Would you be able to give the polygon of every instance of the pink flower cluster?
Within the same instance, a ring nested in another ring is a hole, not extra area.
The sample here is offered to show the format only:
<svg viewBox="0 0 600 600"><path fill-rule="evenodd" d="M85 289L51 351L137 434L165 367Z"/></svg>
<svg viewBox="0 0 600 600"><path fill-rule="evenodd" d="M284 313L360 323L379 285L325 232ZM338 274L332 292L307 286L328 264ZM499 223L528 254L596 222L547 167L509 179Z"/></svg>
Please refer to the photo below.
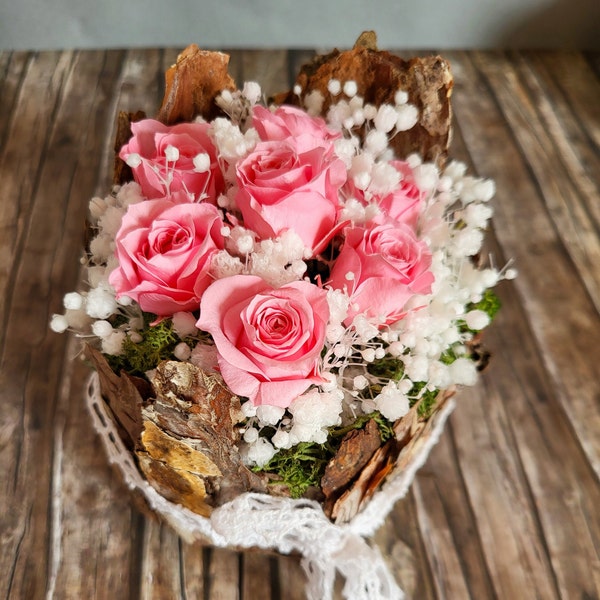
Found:
<svg viewBox="0 0 600 600"><path fill-rule="evenodd" d="M255 106L251 119L259 140L251 151L234 163L221 157L209 123L187 123L169 127L151 119L132 124L133 137L119 155L130 166L146 200L130 205L114 241L118 265L109 278L119 297L131 297L143 310L164 318L185 310L198 314L197 328L210 333L216 347L220 372L231 390L255 403L286 407L313 384L322 382L319 366L330 318L328 289L340 290L348 295L350 308L343 324L350 328L355 315L363 315L378 326L403 318L406 304L414 295L430 293L432 283L431 256L426 243L417 235L417 221L425 199L406 162L391 161L400 182L390 193L370 195L355 186L345 162L336 154L336 141L342 137L322 120L293 107L279 107L274 111ZM216 254L235 251L226 243L230 230L241 225L257 242L277 238L292 229L302 241L311 264L320 264L319 277L309 269L304 278L275 288L250 270L219 278L212 266ZM344 205L350 196L364 206L377 205L376 216L358 223L342 219Z"/></svg>

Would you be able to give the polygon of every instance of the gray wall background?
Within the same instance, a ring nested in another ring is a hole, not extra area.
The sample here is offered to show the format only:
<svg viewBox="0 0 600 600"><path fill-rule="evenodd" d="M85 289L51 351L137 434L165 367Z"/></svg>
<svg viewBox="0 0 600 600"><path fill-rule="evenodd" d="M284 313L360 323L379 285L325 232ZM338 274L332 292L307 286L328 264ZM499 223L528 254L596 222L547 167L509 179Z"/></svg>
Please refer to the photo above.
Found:
<svg viewBox="0 0 600 600"><path fill-rule="evenodd" d="M265 47L328 48L334 46L349 47L363 29L377 30L380 48L559 48L600 49L600 0L278 0L222 0L208 2L204 0L0 0L0 49L50 49L166 46L181 47L194 42L205 48Z"/></svg>

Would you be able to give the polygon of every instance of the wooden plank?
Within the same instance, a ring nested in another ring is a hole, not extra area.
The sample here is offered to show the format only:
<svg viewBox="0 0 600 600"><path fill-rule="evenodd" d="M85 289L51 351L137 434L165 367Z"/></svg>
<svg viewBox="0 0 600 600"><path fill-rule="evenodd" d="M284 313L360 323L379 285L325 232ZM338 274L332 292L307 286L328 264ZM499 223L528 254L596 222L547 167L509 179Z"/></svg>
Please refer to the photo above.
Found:
<svg viewBox="0 0 600 600"><path fill-rule="evenodd" d="M133 512L128 492L117 473L109 467L83 403L79 382L87 378L90 369L77 357L80 352L80 341L73 338L68 346L74 365L67 367L54 424L54 438L52 476L52 503L48 511L51 522L47 598L93 598L101 588L106 597L118 597L123 594L132 596L138 582L130 579L131 568L137 561L136 553L131 550L136 541L137 517Z"/></svg>
<svg viewBox="0 0 600 600"><path fill-rule="evenodd" d="M600 74L594 71L593 67L582 53L575 51L554 51L552 52L528 52L524 54L524 58L535 66L537 72L542 73L544 78L552 81L559 88L577 120L596 149L600 148L600 104L597 99L600 92ZM552 90L549 84L545 89L547 94ZM596 54L596 58L600 60L600 54ZM551 97L555 97L554 92Z"/></svg>
<svg viewBox="0 0 600 600"><path fill-rule="evenodd" d="M585 175L600 186L600 107L598 101L600 90L600 79L589 63L581 53L560 51L546 52L526 52L520 55L522 60L535 75L533 91L536 95L536 103L544 117L554 129L561 128L569 144L561 143L560 149L569 156L571 151L576 153L576 161L585 171ZM592 204L591 209L598 209L597 202ZM558 126L551 121L559 120ZM560 134L556 141L562 142Z"/></svg>
<svg viewBox="0 0 600 600"><path fill-rule="evenodd" d="M71 65L72 56L68 53L45 53L36 56L30 61L23 83L20 87L14 110L11 118L7 141L0 153L0 168L4 190L0 207L0 255L2 262L0 266L0 350L4 351L4 336L6 332L9 308L8 296L14 289L15 265L24 240L24 218L30 209L31 198L38 183L41 160L47 146L56 104L59 100L61 89ZM40 96L46 101L39 103Z"/></svg>
<svg viewBox="0 0 600 600"><path fill-rule="evenodd" d="M180 542L178 537L170 527L148 518L145 523L142 543L143 553L139 596L141 600L177 600L183 597L180 567Z"/></svg>
<svg viewBox="0 0 600 600"><path fill-rule="evenodd" d="M239 553L229 550L216 548L211 550L209 554L210 558L208 565L208 594L207 598L210 600L242 600L240 596L240 564L241 558Z"/></svg>
<svg viewBox="0 0 600 600"><path fill-rule="evenodd" d="M259 83L263 94L266 98L278 92L287 90L291 84L289 79L288 60L288 55L287 51L281 50L253 50L249 51L244 51L242 59L242 74L243 80L238 82L241 86L246 81L255 81Z"/></svg>
<svg viewBox="0 0 600 600"><path fill-rule="evenodd" d="M511 582L522 588L519 598L534 597L538 584L536 577L553 581L552 571L545 553L543 536L535 528L534 508L529 499L527 483L519 468L518 449L490 417L492 427L482 427L484 419L464 398L484 398L488 392L485 381L480 381L475 388L459 391L456 398L457 407L450 419L449 427L418 476L415 488L418 504L419 525L423 533L429 559L434 571L438 597L493 598L501 592L500 597L508 597L516 591ZM460 129L456 128L451 153L452 159L464 161L474 173ZM515 501L519 506L529 506L520 523L505 523L502 518L512 513ZM492 474L495 469L509 470L502 480L492 477L479 463L489 463ZM495 565L497 553L513 569L509 577ZM490 246L483 253L492 252L498 261L503 261L502 252L491 238ZM511 495L502 492L506 481L511 481ZM497 375L494 368L498 357L492 356L492 378ZM556 597L556 591L550 586L545 597ZM485 342L498 326L495 324L486 333ZM473 423L477 423L477 437L471 434ZM486 503L495 503L494 509L490 510ZM503 310L513 310L513 306L505 306ZM529 570L536 575L530 577Z"/></svg>
<svg viewBox="0 0 600 600"><path fill-rule="evenodd" d="M61 395L58 411L62 418L54 422L55 462L53 471L52 542L50 586L57 597L86 597L94 594L99 582L108 594L118 594L120 590L128 590L130 565L136 558L130 554L130 545L124 543L135 520L122 485L108 466L102 453L98 451L96 438L82 400L82 384L89 371L78 362L73 364L77 349L62 358L67 362L65 372L72 377L73 384L68 393ZM54 298L48 305L60 311L60 297L67 291L74 288L78 266L74 259L81 251L84 217L87 212L87 203L96 185L109 107L107 100L113 94L112 86L121 66L122 53L85 53L77 54L71 77L66 83L64 100L56 115L56 134L51 141L49 156L42 174L45 189L55 201L60 198L64 203L60 226L64 235L55 246ZM39 228L47 227L42 210L53 201L43 199L36 223ZM109 492L116 487L120 490L117 501ZM62 170L64 182L56 182L56 173ZM89 562L95 563L95 569L90 573ZM87 439L90 443L82 445L82 439Z"/></svg>
<svg viewBox="0 0 600 600"><path fill-rule="evenodd" d="M15 114L14 110L16 100L19 94L31 55L26 52L1 52L0 57L0 147L1 149L6 142L6 136L10 127L11 122Z"/></svg>
<svg viewBox="0 0 600 600"><path fill-rule="evenodd" d="M279 593L273 597L288 600L305 600L306 596L305 592L306 580L306 576L300 565L300 558L297 556L279 556L276 558L277 570L276 574L277 576L278 586L276 589Z"/></svg>
<svg viewBox="0 0 600 600"><path fill-rule="evenodd" d="M117 82L112 82L113 90L108 99L110 104L105 121L101 125L104 131L105 143L102 152L102 161L99 167L99 180L94 194L103 196L110 192L113 179L114 144L116 134L116 122L119 111L134 112L142 110L151 118L157 113L164 93L164 80L165 62L172 61L174 53L164 53L157 49L139 50L127 50L123 59L123 66Z"/></svg>
<svg viewBox="0 0 600 600"><path fill-rule="evenodd" d="M409 598L431 599L435 598L434 576L430 570L424 542L418 521L416 501L413 492L409 491L406 497L398 502L382 526L375 534L372 541L380 550L386 561L398 584Z"/></svg>
<svg viewBox="0 0 600 600"><path fill-rule="evenodd" d="M597 435L600 425L597 397L597 366L600 360L600 348L597 343L600 327L598 313L556 232L555 225L545 208L538 181L532 178L529 164L530 156L522 153L514 138L514 134L498 111L497 101L491 94L486 82L466 53L448 53L456 76L454 112L464 134L465 140L478 172L495 180L497 185L494 220L499 241L507 257L515 257L521 275L513 282L529 319L545 364L560 400L596 473L600 473L600 441ZM531 152L543 151L537 146ZM501 147L502 152L492 150Z"/></svg>
<svg viewBox="0 0 600 600"><path fill-rule="evenodd" d="M442 501L442 495L436 487L433 479L425 480L433 486L422 486L415 481L413 492L420 511L419 527L422 532L434 575L436 597L461 598L469 598L469 583L463 572L458 553L455 548L452 538L452 532L447 522L441 516L445 513ZM439 552L441 548L449 549L447 553ZM486 596L477 596L481 598Z"/></svg>
<svg viewBox="0 0 600 600"><path fill-rule="evenodd" d="M50 228L38 242L29 245L33 198L40 185L40 173L47 154L56 108L60 104L64 83L71 68L73 54L54 52L36 56L29 64L15 104L8 139L0 157L0 171L3 183L3 195L0 204L0 358L1 454L0 484L3 510L0 561L0 593L3 597L36 598L44 595L46 584L48 530L47 515L49 499L52 447L52 431L50 425L56 406L60 364L55 352L64 352L66 340L48 343L47 326L48 283L52 278L52 255L59 239L62 207L57 205L47 207L46 223Z"/></svg>
<svg viewBox="0 0 600 600"><path fill-rule="evenodd" d="M54 381L63 373L65 356L60 350L68 339L51 333L47 329L48 309L60 309L60 300L65 291L73 288L80 268L76 259L81 250L83 219L87 209L87 201L94 187L104 133L98 123L106 119L106 80L113 80L120 64L117 53L110 60L103 52L77 54L63 88L62 96L54 115L54 124L28 218L26 254L20 268L16 286L33 297L40 294L45 306L34 324L31 315L19 315L16 306L13 312L14 321L28 324L43 333L45 338L40 348L29 351L32 368L25 390L38 402L26 401L25 408L33 417L38 410L39 398L47 396L47 390L61 388ZM127 589L122 575L128 571L128 545L122 545L122 530L129 538L130 510L124 496L120 504L103 493L112 475L94 443L95 437L81 399L82 381L85 371L79 363L72 365L75 352L66 357L68 374L75 367L73 394L63 387L57 406L49 396L46 401L53 412L40 419L37 425L53 442L48 452L32 438L31 432L25 435L25 444L33 446L29 466L47 470L52 492L52 501L48 503L45 479L38 477L35 490L40 502L47 501L37 518L51 526L48 534L48 591L60 597L85 597L95 592L97 576L107 590ZM12 335L26 340L26 333L17 331ZM28 579L32 575L26 571L19 576ZM89 562L94 562L95 570L89 571Z"/></svg>
<svg viewBox="0 0 600 600"><path fill-rule="evenodd" d="M418 474L413 487L417 511L417 522L426 550L426 557L431 567L437 598L493 598L493 588L485 560L474 514L456 456L453 421L463 418L460 393L457 398L458 405L448 424L447 429L432 452L427 463Z"/></svg>
<svg viewBox="0 0 600 600"><path fill-rule="evenodd" d="M528 316L518 309L519 302L514 289L507 285L503 290L503 301L509 309L501 312L488 345L496 358L496 363L486 379L489 403L502 402L507 416L507 435L511 437L518 450L518 456L534 505L530 511L539 521L536 529L541 530L560 596L564 598L589 598L600 597L600 514L597 509L600 504L600 486L563 411L552 384L536 350L536 341L528 332ZM596 394L600 391L596 379ZM523 507L522 502L513 506Z"/></svg>
<svg viewBox="0 0 600 600"><path fill-rule="evenodd" d="M182 596L190 600L205 598L205 579L206 575L205 562L205 556L209 550L205 547L198 543L192 544L188 544L180 540L180 557L181 583L183 591Z"/></svg>
<svg viewBox="0 0 600 600"><path fill-rule="evenodd" d="M269 598L273 597L274 588L273 575L273 555L258 550L254 551L248 551L241 554L241 600L257 598Z"/></svg>
<svg viewBox="0 0 600 600"><path fill-rule="evenodd" d="M518 56L509 61L505 55L483 53L474 53L477 67L485 77L493 94L500 100L499 105L536 179L555 229L570 255L596 306L600 311L600 204L598 200L600 196L600 177L595 175L596 181L589 176L577 156L555 109L542 89L536 72ZM580 80L579 88L600 92L600 87L594 79ZM600 119L595 126L593 117L587 127L592 137L596 128L600 139Z"/></svg>
<svg viewBox="0 0 600 600"><path fill-rule="evenodd" d="M485 391L480 400L484 408L483 414L472 413L456 430L460 462L484 542L483 546L488 562L499 555L501 549L489 550L489 541L497 541L496 534L486 531L497 518L496 529L511 529L526 513L528 522L522 525L543 541L540 557L548 556L543 565L533 566L538 573L543 572L549 559L552 579L560 597L596 597L598 593L598 544L600 532L597 512L592 508L600 503L598 482L564 413L563 388L552 385L552 378L546 370L548 362L565 362L565 367L573 365L573 359L564 355L558 345L551 348L540 346L539 331L532 331L528 322L535 328L538 307L548 300L534 284L523 312L518 283L532 284L540 281L539 271L546 273L549 286L562 287L562 270L556 270L552 253L545 248L542 265L532 266L513 284L501 287L504 309L485 338L494 355L491 372L484 377ZM530 214L528 233L522 230L520 236L513 233L519 226L518 220L505 218L503 213L517 203L509 203L510 195L520 190L519 196L527 191L526 176L520 169L503 163L512 153L505 131L507 127L489 101L479 106L486 94L478 87L477 106L463 107L465 91L459 89L455 102L460 122L468 124L463 129L474 162L485 167L487 176L510 171L511 177L498 182L498 196L507 193L506 200L496 199L496 233L506 252L517 252L519 256L527 255L527 245L541 233L530 224L537 214L533 194L526 196ZM484 154L480 138L487 131L504 150L487 152L494 160L494 166L481 158ZM485 446L473 456L472 442L461 442L469 437L473 423L478 423L477 439L492 445L486 450ZM588 301L585 288L579 284L569 289L570 302ZM523 556L520 548L513 556L504 553L501 566L523 564ZM495 490L495 478L487 479L494 466L494 454L503 461L497 467L503 489ZM458 82L477 85L475 73L462 71L466 63L458 62L463 76ZM593 377L587 384L592 397L598 394L598 379ZM593 319L585 325L599 335L593 308L589 312ZM470 410L474 410L476 389L467 392ZM496 497L496 503L504 504L504 511L494 507L488 496ZM564 497L573 499L567 515L564 509ZM597 417L598 407L596 403L587 417L593 419ZM496 256L502 261L502 250L492 247ZM512 477L506 478L506 466L511 465ZM474 90L470 88L467 103L472 103ZM511 498L517 488L512 478L518 482L521 491ZM481 433L486 426L493 438ZM535 597L536 586L530 592ZM583 345L587 352L594 350Z"/></svg>

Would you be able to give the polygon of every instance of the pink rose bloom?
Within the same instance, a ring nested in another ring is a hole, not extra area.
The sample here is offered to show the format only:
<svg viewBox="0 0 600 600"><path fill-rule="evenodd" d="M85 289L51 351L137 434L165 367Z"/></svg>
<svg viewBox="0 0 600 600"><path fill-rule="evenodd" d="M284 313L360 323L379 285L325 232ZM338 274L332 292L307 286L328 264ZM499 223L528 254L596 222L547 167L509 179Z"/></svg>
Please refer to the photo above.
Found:
<svg viewBox="0 0 600 600"><path fill-rule="evenodd" d="M363 313L370 317L384 317L388 323L395 321L403 316L403 308L408 300L415 294L426 294L430 292L434 277L429 269L431 264L431 255L426 244L418 240L413 230L406 224L392 221L381 224L373 224L369 227L354 227L345 230L346 235L344 244L331 272L330 285L336 289L347 289L352 301L347 323L357 314ZM351 272L350 280L346 277Z"/></svg>
<svg viewBox="0 0 600 600"><path fill-rule="evenodd" d="M255 276L237 275L217 280L207 289L202 297L197 327L211 334L216 345L220 370L225 382L234 393L247 397L256 405L265 404L286 407L311 385L322 381L318 371L318 363L324 344L326 325L330 314L325 290L305 281L293 282L276 289L271 288L265 281Z"/></svg>
<svg viewBox="0 0 600 600"><path fill-rule="evenodd" d="M299 108L285 105L278 107L275 111L256 105L253 109L253 116L252 125L258 132L262 141L280 141L290 138L302 138L304 146L321 146L328 149L332 147L332 142L341 137L341 133L331 130L322 118L311 116Z"/></svg>
<svg viewBox="0 0 600 600"><path fill-rule="evenodd" d="M135 300L143 310L161 316L168 316L181 311L197 310L202 294L212 281L209 271L212 257L216 251L225 247L221 232L223 223L215 206L208 204L175 204L167 199L156 199L130 205L116 236L116 254L120 266L110 274L109 281L116 291L118 297L125 295Z"/></svg>
<svg viewBox="0 0 600 600"><path fill-rule="evenodd" d="M183 123L172 126L168 126L150 118L130 124L134 136L120 150L119 156L132 167L134 178L141 186L143 194L148 198L159 198L168 196L175 192L182 191L188 195L188 201L199 201L206 197L214 203L224 188L223 178L218 165L216 150L208 135L209 123Z"/></svg>
<svg viewBox="0 0 600 600"><path fill-rule="evenodd" d="M325 246L336 223L339 210L338 190L346 180L346 170L343 162L322 147L303 148L299 141L291 138L282 141L259 143L251 154L237 164L236 175L239 188L236 198L237 205L242 214L245 226L255 231L263 238L273 238L292 228L301 238L306 246L316 253Z"/></svg>

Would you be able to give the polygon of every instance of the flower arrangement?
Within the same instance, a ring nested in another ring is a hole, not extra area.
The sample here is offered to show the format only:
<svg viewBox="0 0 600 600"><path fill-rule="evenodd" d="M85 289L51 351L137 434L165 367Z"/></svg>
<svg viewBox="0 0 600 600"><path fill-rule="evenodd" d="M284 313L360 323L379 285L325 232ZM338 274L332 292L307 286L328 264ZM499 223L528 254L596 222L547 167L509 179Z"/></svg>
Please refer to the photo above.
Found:
<svg viewBox="0 0 600 600"><path fill-rule="evenodd" d="M58 332L72 330L89 341L88 353L106 384L103 390L126 441L146 478L164 495L203 516L243 491L317 499L334 522L347 522L394 468L394 464L457 386L474 384L478 367L477 339L499 308L492 287L501 279L514 277L514 269L479 266L479 255L492 211L493 182L469 176L463 163L426 162L418 155L396 156L393 142L418 124L420 111L404 89L393 90L393 102L371 103L360 94L355 80L328 79L326 94L293 88L299 105L266 106L258 83L246 83L241 91L222 88L214 100L221 114L213 118L195 117L172 125L146 118L134 122L117 155L129 169L129 179L90 203L92 238L85 252L85 289L64 295L64 313L52 316L51 328ZM157 464L202 482L191 496L158 471Z"/></svg>

